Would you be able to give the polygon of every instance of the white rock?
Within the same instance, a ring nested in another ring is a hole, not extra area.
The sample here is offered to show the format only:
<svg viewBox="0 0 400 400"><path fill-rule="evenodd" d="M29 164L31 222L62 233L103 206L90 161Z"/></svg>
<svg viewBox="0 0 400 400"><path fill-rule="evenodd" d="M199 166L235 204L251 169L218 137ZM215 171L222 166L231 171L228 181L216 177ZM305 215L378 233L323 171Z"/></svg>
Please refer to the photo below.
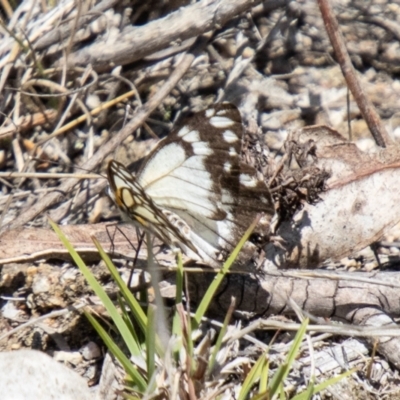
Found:
<svg viewBox="0 0 400 400"><path fill-rule="evenodd" d="M101 357L101 351L98 345L95 343L91 341L81 347L80 352L85 360L90 360L95 359Z"/></svg>
<svg viewBox="0 0 400 400"><path fill-rule="evenodd" d="M83 360L81 353L76 351L75 352L69 351L55 351L53 357L55 361L63 362L67 362L73 365L77 365L81 363Z"/></svg>
<svg viewBox="0 0 400 400"><path fill-rule="evenodd" d="M47 293L51 290L52 286L47 276L41 275L43 276L36 278L38 279L34 279L32 286L32 291L34 294Z"/></svg>
<svg viewBox="0 0 400 400"><path fill-rule="evenodd" d="M16 307L14 301L7 301L1 310L2 312L2 316L7 319L13 320L17 320L19 319L21 320L24 314L21 310Z"/></svg>
<svg viewBox="0 0 400 400"><path fill-rule="evenodd" d="M93 395L90 391L84 379L69 368L59 363L44 353L36 350L20 350L20 351L0 353L0 376L1 400L30 400L34 399L49 400L93 400Z"/></svg>
<svg viewBox="0 0 400 400"><path fill-rule="evenodd" d="M101 102L98 96L93 94L91 94L87 96L86 100L86 104L88 107L88 108L92 110L93 109L99 106Z"/></svg>

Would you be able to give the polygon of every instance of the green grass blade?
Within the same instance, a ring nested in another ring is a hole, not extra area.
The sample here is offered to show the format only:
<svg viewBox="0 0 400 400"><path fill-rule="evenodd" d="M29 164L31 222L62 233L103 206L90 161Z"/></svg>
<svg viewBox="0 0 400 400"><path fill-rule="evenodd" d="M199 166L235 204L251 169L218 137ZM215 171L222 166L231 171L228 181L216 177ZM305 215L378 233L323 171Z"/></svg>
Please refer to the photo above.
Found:
<svg viewBox="0 0 400 400"><path fill-rule="evenodd" d="M293 344L290 349L286 360L289 365L291 365L297 356L304 337L306 333L308 324L309 324L309 320L307 317L302 323L298 331L295 336Z"/></svg>
<svg viewBox="0 0 400 400"><path fill-rule="evenodd" d="M284 388L283 380L282 380L279 385L279 390L280 400L286 400L286 398Z"/></svg>
<svg viewBox="0 0 400 400"><path fill-rule="evenodd" d="M268 400L270 399L268 391L264 391L266 392L259 393L255 395L252 398L251 396L251 400Z"/></svg>
<svg viewBox="0 0 400 400"><path fill-rule="evenodd" d="M183 279L184 275L183 268L182 255L180 250L177 255L177 261L176 284L176 299L175 304L177 305L182 304L183 283ZM173 318L172 332L176 337L180 337L182 330L180 316L175 307L175 312ZM182 341L177 341L177 343L182 343ZM176 351L180 351L177 347Z"/></svg>
<svg viewBox="0 0 400 400"><path fill-rule="evenodd" d="M49 220L50 224L70 254L76 264L92 289L98 297L108 312L121 335L131 355L135 356L138 363L144 367L145 363L141 351L139 344L132 337L129 329L123 320L117 309L102 287L85 264L79 255L57 225L53 221Z"/></svg>
<svg viewBox="0 0 400 400"><path fill-rule="evenodd" d="M120 309L121 309L122 317L125 323L129 329L132 336L137 343L141 343L141 341L138 336L136 330L130 317L129 311L127 307L126 303L120 293L117 293L117 298Z"/></svg>
<svg viewBox="0 0 400 400"><path fill-rule="evenodd" d="M316 394L324 390L343 379L352 374L358 370L355 368L350 370L349 370L338 376L329 379L315 386L314 386L312 394ZM292 400L307 400L308 391L301 393L292 398Z"/></svg>
<svg viewBox="0 0 400 400"><path fill-rule="evenodd" d="M269 393L271 397L271 398L277 393L280 388L282 383L290 370L290 368L287 363L280 365L276 372L275 373L268 388Z"/></svg>
<svg viewBox="0 0 400 400"><path fill-rule="evenodd" d="M240 251L250 236L252 232L258 223L260 218L257 218L251 225L247 230L237 246L224 264L222 268L215 277L208 289L196 311L193 321L193 329L195 329L199 326L200 322L208 308L219 286L233 263L236 259Z"/></svg>
<svg viewBox="0 0 400 400"><path fill-rule="evenodd" d="M232 301L227 313L224 319L224 321L220 331L212 353L207 367L207 371L206 373L208 377L211 373L214 367L216 358L221 348L222 342L227 330L232 314L234 310L234 301Z"/></svg>
<svg viewBox="0 0 400 400"><path fill-rule="evenodd" d="M106 253L98 241L94 238L93 238L95 245L98 250L100 255L104 261L119 289L121 294L124 298L132 313L134 319L139 325L144 335L147 330L147 317L144 312L143 309L120 276L112 261ZM157 353L161 356L165 352L158 337L156 335L156 347Z"/></svg>
<svg viewBox="0 0 400 400"><path fill-rule="evenodd" d="M101 257L105 263L113 279L116 283L119 289L121 294L125 299L135 319L143 332L146 332L147 318L142 308L125 283L120 276L112 261L101 246L97 239L93 238L94 243Z"/></svg>
<svg viewBox="0 0 400 400"><path fill-rule="evenodd" d="M132 363L125 355L121 350L114 342L98 321L88 312L84 311L85 315L97 332L104 342L111 353L115 356L125 369L126 373L130 376L132 380L137 386L139 391L142 393L146 390L147 384L145 380Z"/></svg>
<svg viewBox="0 0 400 400"><path fill-rule="evenodd" d="M262 371L261 372L260 378L259 391L260 393L264 393L267 391L268 385L269 364L269 361L267 361L264 365L264 367Z"/></svg>
<svg viewBox="0 0 400 400"><path fill-rule="evenodd" d="M302 323L295 337L292 345L286 358L285 363L280 366L271 381L269 387L271 397L277 393L279 386L286 378L290 370L292 364L297 355L303 339L306 332L309 320L305 319Z"/></svg>
<svg viewBox="0 0 400 400"><path fill-rule="evenodd" d="M264 368L264 366L268 361L265 356L265 354L262 354L252 368L249 373L246 377L244 381L238 397L238 400L245 400L250 392L254 384L260 377L261 372Z"/></svg>
<svg viewBox="0 0 400 400"><path fill-rule="evenodd" d="M124 393L124 395L123 395L126 400L141 400L141 398L128 394Z"/></svg>
<svg viewBox="0 0 400 400"><path fill-rule="evenodd" d="M311 400L314 393L314 383L311 379L305 391L304 392L304 400Z"/></svg>

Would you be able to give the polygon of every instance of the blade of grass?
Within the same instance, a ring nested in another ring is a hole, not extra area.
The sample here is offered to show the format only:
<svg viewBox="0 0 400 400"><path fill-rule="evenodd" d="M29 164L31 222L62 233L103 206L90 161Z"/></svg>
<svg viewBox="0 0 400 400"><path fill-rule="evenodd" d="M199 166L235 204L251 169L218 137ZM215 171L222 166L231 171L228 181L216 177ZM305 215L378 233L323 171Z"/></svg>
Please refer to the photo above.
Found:
<svg viewBox="0 0 400 400"><path fill-rule="evenodd" d="M268 383L269 364L269 359L264 365L264 367L262 371L261 372L260 378L259 391L260 393L264 393L267 391Z"/></svg>
<svg viewBox="0 0 400 400"><path fill-rule="evenodd" d="M216 342L207 367L207 373L206 371L207 376L209 376L214 367L216 357L220 350L221 349L222 341L226 333L232 314L234 310L235 303L235 299L233 298L232 297L230 306L226 315L224 319L224 321L220 331Z"/></svg>
<svg viewBox="0 0 400 400"><path fill-rule="evenodd" d="M264 368L265 363L268 363L268 361L264 354L262 354L252 368L249 373L246 377L239 394L238 399L239 400L245 400L250 392L254 384L260 377L261 372Z"/></svg>
<svg viewBox="0 0 400 400"><path fill-rule="evenodd" d="M120 293L117 293L117 300L121 310L122 316L123 319L129 329L131 334L134 338L137 343L141 342L138 337L135 327L134 327L128 311L126 303L123 300L123 298Z"/></svg>
<svg viewBox="0 0 400 400"><path fill-rule="evenodd" d="M180 251L177 254L177 261L176 284L176 298L175 305L182 304L183 282L183 275L184 277L183 268L182 255ZM175 312L173 318L172 332L176 337L180 337L182 330L180 317L176 307ZM182 343L182 341L178 341L175 343ZM181 349L177 348L174 350L178 351Z"/></svg>
<svg viewBox="0 0 400 400"><path fill-rule="evenodd" d="M130 331L117 309L107 294L101 286L68 240L56 224L49 219L50 224L68 251L90 286L95 293L100 299L113 321L121 335L131 355L134 356L138 364L145 368L145 363L142 355L140 346L131 335Z"/></svg>
<svg viewBox="0 0 400 400"><path fill-rule="evenodd" d="M279 385L279 390L280 400L286 400L286 398L284 388L283 380L282 380Z"/></svg>
<svg viewBox="0 0 400 400"><path fill-rule="evenodd" d="M222 268L215 277L208 289L196 311L195 315L192 322L193 324L193 329L195 329L199 326L200 322L208 308L219 286L233 263L236 259L240 251L250 236L252 232L257 225L261 217L257 217L253 222L247 230L242 238L232 253L224 264Z"/></svg>
<svg viewBox="0 0 400 400"><path fill-rule="evenodd" d="M122 365L133 381L137 386L139 391L142 393L146 390L147 384L145 380L132 363L125 355L121 350L114 342L101 325L89 312L84 311L85 315L95 329L106 345L110 351L118 360Z"/></svg>
<svg viewBox="0 0 400 400"><path fill-rule="evenodd" d="M254 395L256 396L251 397L251 400L268 400L270 399L268 391L266 391L261 393Z"/></svg>
<svg viewBox="0 0 400 400"><path fill-rule="evenodd" d="M305 391L304 392L304 400L311 400L314 392L314 387L313 376L309 383Z"/></svg>
<svg viewBox="0 0 400 400"><path fill-rule="evenodd" d="M349 370L338 376L329 379L315 386L314 385L313 393L311 394L316 394L324 390L343 379L355 372L358 370L354 368L350 370ZM306 397L307 393L301 393L292 398L292 400L305 400L309 397Z"/></svg>
<svg viewBox="0 0 400 400"><path fill-rule="evenodd" d="M285 363L280 366L271 381L269 387L271 397L276 394L277 390L279 389L279 385L285 380L290 370L292 364L294 360L297 355L306 331L309 321L306 317L302 323L295 337L292 345L286 358Z"/></svg>
<svg viewBox="0 0 400 400"><path fill-rule="evenodd" d="M94 243L114 280L119 288L121 293L130 309L135 320L139 325L144 335L147 330L147 317L139 303L133 295L121 277L114 265L112 261L109 257L105 252L101 245L96 238L93 238ZM161 358L164 353L164 349L162 345L157 335L155 341L157 353Z"/></svg>
<svg viewBox="0 0 400 400"><path fill-rule="evenodd" d="M141 398L128 394L124 393L124 398L128 400L141 400Z"/></svg>
<svg viewBox="0 0 400 400"><path fill-rule="evenodd" d="M135 319L138 323L141 329L144 333L146 332L147 318L142 308L125 283L120 276L120 275L109 257L105 252L101 245L96 238L92 238L95 245L101 257L105 263L113 279L116 283L119 289L121 294L126 301Z"/></svg>

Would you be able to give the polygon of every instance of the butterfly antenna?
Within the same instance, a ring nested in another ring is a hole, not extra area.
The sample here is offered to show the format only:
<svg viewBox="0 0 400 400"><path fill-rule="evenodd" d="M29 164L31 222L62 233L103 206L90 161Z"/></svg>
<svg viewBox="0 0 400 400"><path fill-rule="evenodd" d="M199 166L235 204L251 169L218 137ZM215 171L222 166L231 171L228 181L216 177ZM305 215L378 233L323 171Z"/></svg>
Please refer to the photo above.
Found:
<svg viewBox="0 0 400 400"><path fill-rule="evenodd" d="M90 170L73 164L70 165L72 166L76 169L86 173L97 175L102 178L107 178L106 176L102 174L95 171ZM62 163L56 161L48 160L44 160L40 158L36 157L31 157L31 160L41 162L46 162L53 165L54 166L69 166L68 164Z"/></svg>
<svg viewBox="0 0 400 400"><path fill-rule="evenodd" d="M119 231L122 236L124 237L135 252L135 255L129 277L127 283L128 287L131 287L133 276L139 255L140 250L142 245L144 241L144 232L141 232L136 226L136 233L138 240L137 248L134 244L125 233L121 228L119 228L117 224L110 225L106 225L106 230L108 237L110 241L110 245L109 254L114 254L115 246L114 244L116 232ZM109 228L113 225L115 228L112 234L110 233Z"/></svg>
<svg viewBox="0 0 400 400"><path fill-rule="evenodd" d="M117 225L117 223L113 223L109 225L107 223L106 228L107 235L110 241L110 245L109 252L111 254L113 254L115 249L114 242L115 235L118 228ZM112 235L110 233L109 228L112 226L116 227L115 228ZM122 231L121 232L123 235Z"/></svg>

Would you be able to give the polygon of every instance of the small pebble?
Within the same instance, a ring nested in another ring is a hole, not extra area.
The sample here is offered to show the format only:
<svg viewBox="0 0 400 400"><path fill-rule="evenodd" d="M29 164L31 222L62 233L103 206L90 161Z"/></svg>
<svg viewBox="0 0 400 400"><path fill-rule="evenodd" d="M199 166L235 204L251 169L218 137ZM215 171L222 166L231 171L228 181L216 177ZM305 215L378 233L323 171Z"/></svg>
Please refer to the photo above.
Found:
<svg viewBox="0 0 400 400"><path fill-rule="evenodd" d="M32 292L35 294L43 293L47 293L51 291L51 284L49 280L46 276L42 275L36 279L35 279L32 285Z"/></svg>
<svg viewBox="0 0 400 400"><path fill-rule="evenodd" d="M81 347L80 352L85 360L90 360L99 358L102 355L99 347L95 342L91 341Z"/></svg>
<svg viewBox="0 0 400 400"><path fill-rule="evenodd" d="M376 262L368 262L367 264L366 262L364 269L368 272L369 272L377 268L378 267L378 263Z"/></svg>
<svg viewBox="0 0 400 400"><path fill-rule="evenodd" d="M243 50L242 57L244 58L248 58L253 57L255 53L254 49L250 48L251 47L247 47Z"/></svg>
<svg viewBox="0 0 400 400"><path fill-rule="evenodd" d="M87 96L86 100L86 104L89 109L93 109L99 106L100 104L100 100L98 96L96 95L91 94Z"/></svg>

